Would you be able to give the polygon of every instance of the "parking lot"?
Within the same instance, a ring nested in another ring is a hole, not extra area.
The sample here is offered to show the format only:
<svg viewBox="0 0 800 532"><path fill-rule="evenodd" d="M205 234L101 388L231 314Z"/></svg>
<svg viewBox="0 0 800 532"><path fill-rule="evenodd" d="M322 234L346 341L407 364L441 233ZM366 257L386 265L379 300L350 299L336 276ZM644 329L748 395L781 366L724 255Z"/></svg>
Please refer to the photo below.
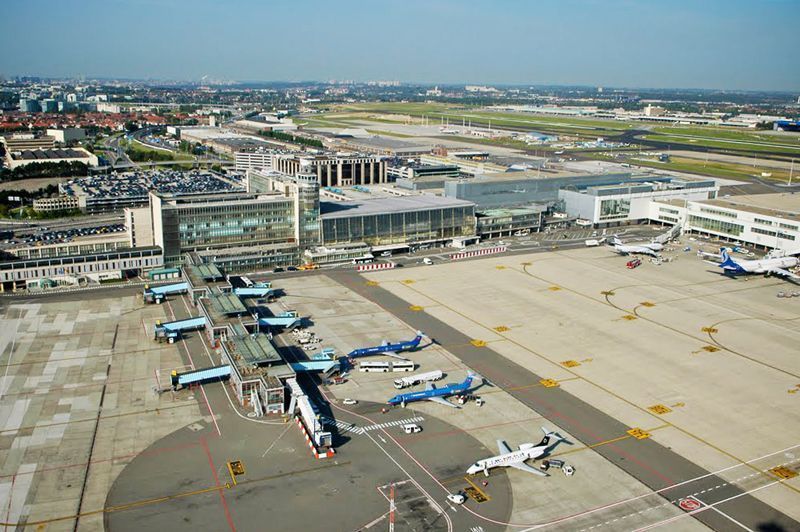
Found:
<svg viewBox="0 0 800 532"><path fill-rule="evenodd" d="M221 179L211 172L196 170L185 171L160 169L159 170L104 174L74 179L60 185L61 193L72 196L83 194L87 195L91 198L104 198L147 197L149 191L172 194L185 194L223 192L237 189L229 182Z"/></svg>

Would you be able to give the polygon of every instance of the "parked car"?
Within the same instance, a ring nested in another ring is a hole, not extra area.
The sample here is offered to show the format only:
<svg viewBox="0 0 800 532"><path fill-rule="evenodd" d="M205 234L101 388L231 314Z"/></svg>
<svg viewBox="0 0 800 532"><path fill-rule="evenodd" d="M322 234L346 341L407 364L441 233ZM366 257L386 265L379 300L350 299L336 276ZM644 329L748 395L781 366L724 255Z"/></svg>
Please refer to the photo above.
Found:
<svg viewBox="0 0 800 532"><path fill-rule="evenodd" d="M355 405L359 402L357 400L350 398L347 398L343 399L343 404L346 405Z"/></svg>
<svg viewBox="0 0 800 532"><path fill-rule="evenodd" d="M447 499L451 502L455 504L461 505L465 502L466 498L463 494L459 493L455 494L448 494Z"/></svg>

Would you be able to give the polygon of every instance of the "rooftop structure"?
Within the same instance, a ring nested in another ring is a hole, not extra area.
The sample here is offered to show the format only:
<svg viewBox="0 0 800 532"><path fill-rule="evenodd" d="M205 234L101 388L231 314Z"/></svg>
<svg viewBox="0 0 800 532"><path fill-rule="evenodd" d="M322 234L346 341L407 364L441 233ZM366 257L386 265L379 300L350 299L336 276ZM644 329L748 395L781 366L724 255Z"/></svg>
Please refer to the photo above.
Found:
<svg viewBox="0 0 800 532"><path fill-rule="evenodd" d="M13 151L7 149L5 158L7 167L12 169L34 163L80 162L89 166L98 166L98 158L93 154L82 148L68 148L66 149L27 149L20 151Z"/></svg>
<svg viewBox="0 0 800 532"><path fill-rule="evenodd" d="M123 173L102 174L76 179L58 185L62 194L85 198L85 210L89 213L105 212L122 209L128 207L142 206L148 204L148 195L151 190L160 193L179 195L218 193L224 191L236 191L237 187L211 172L192 170L187 172L174 170L154 170Z"/></svg>

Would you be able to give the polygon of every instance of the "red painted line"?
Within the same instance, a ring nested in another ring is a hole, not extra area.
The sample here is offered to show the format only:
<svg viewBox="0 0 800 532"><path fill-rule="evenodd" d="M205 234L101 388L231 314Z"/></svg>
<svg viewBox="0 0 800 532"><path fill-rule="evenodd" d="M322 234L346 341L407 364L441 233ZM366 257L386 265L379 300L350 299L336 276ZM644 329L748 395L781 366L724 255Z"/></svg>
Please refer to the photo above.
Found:
<svg viewBox="0 0 800 532"><path fill-rule="evenodd" d="M201 438L201 443L208 458L209 464L217 487L221 486L212 457L205 438ZM218 490L218 491L228 523L232 532L237 532L233 522L227 502L222 489Z"/></svg>
<svg viewBox="0 0 800 532"><path fill-rule="evenodd" d="M217 422L206 393L203 387L201 385L200 389L201 391L208 410L211 417L214 425L219 436L221 436L221 431L219 426ZM181 343L183 346L191 365L192 369L197 369L194 363L189 350L186 345L186 341L182 339ZM169 301L165 300L172 315L173 320L175 320L175 314Z"/></svg>

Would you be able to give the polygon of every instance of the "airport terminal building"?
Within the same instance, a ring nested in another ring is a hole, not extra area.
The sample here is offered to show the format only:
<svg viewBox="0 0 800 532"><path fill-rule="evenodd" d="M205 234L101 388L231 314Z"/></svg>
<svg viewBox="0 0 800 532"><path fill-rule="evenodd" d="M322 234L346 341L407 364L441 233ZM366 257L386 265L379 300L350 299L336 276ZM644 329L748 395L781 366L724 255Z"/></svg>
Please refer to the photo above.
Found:
<svg viewBox="0 0 800 532"><path fill-rule="evenodd" d="M327 246L333 246L363 242L377 250L405 247L418 244L446 243L451 240L475 235L475 206L471 202L431 195L400 196L342 203L324 202L322 206L321 222L323 243Z"/></svg>
<svg viewBox="0 0 800 532"><path fill-rule="evenodd" d="M722 239L731 242L737 242L760 249L780 249L789 254L800 254L800 195L789 193L776 193L772 194L745 195L697 201L651 201L649 219L654 222L674 225L681 224L685 232Z"/></svg>

